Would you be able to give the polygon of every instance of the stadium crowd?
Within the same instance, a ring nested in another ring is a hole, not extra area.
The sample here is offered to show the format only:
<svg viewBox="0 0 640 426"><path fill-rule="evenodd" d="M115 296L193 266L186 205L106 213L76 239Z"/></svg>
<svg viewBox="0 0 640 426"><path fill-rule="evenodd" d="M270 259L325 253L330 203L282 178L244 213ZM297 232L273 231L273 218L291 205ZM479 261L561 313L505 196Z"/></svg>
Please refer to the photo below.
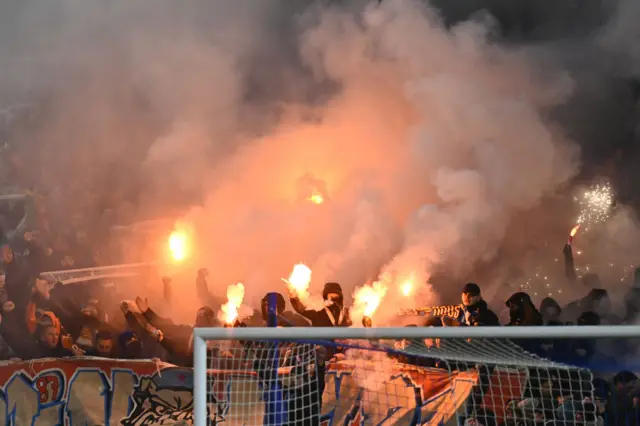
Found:
<svg viewBox="0 0 640 426"><path fill-rule="evenodd" d="M265 326L268 318L268 299L275 299L279 326L346 327L353 325L339 283L326 283L322 294L326 307L320 310L308 309L294 292L287 296L294 311L287 311L285 295L271 292L263 298L260 313L231 325L222 324L216 314L222 303L208 288L208 271L204 269L198 270L195 285L202 306L197 312L194 325L180 324L159 315L145 298L114 303L113 289L98 282L69 286L54 282L41 271L95 265L96 258L87 258L88 243L83 233L77 233L73 244L58 243L53 250L42 243L38 233L25 232L23 236L2 245L4 282L0 292L1 321L0 328L0 357L8 362L55 357L76 357L91 356L126 359L154 358L182 366L191 366L193 357L193 327ZM497 417L488 406L483 408L483 399L494 367L451 362L414 355L389 355L398 361L412 365L453 370L477 369L480 381L470 396L469 412L463 425L488 426L502 424L512 426L546 424L621 426L640 424L637 376L618 365L619 358L612 355L633 353L635 341L612 341L602 345L590 340L536 341L517 342L527 351L552 360L591 369L593 376L592 387L571 384L584 378L563 377L550 371L530 375L526 398L510 400L504 408L505 417ZM538 307L527 293L517 292L505 300L510 318L507 326L629 324L640 310L640 292L633 287L628 293L625 312L614 312L607 291L602 289L596 275L586 275L582 279L591 289L585 297L563 307L553 299L545 298ZM427 317L426 321L409 326L501 326L499 319L483 299L480 287L473 282L462 287L458 316ZM297 424L317 424L324 384L325 364L345 357L340 345L317 347L317 386L304 388L301 397L310 398ZM254 353L254 367L267 381L269 368L265 366L267 351L256 351L260 344L243 343L245 351ZM571 246L564 247L565 272L568 280L577 280ZM217 359L232 359L229 348L219 346L211 349ZM164 297L169 303L173 294L171 277L163 277ZM289 360L292 367L308 365L310 360ZM440 343L425 339L425 355L429 348ZM370 326L370 319L364 317L363 326ZM602 366L603 375L595 366Z"/></svg>

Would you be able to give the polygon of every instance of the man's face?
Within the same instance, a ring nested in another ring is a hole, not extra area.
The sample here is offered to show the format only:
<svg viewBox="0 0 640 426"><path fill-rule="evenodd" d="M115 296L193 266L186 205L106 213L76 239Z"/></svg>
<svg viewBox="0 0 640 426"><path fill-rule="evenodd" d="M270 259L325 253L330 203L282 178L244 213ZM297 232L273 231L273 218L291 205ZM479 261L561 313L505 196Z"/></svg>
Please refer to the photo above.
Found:
<svg viewBox="0 0 640 426"><path fill-rule="evenodd" d="M113 346L113 341L110 339L99 339L96 344L96 349L99 354L100 355L106 357L111 355L111 353Z"/></svg>
<svg viewBox="0 0 640 426"><path fill-rule="evenodd" d="M328 293L327 296L327 300L337 304L340 300L340 295L337 293Z"/></svg>
<svg viewBox="0 0 640 426"><path fill-rule="evenodd" d="M59 338L59 333L55 327L48 327L41 333L41 342L46 346L53 349L57 346Z"/></svg>
<svg viewBox="0 0 640 426"><path fill-rule="evenodd" d="M469 293L462 293L462 302L464 306L472 306L478 302L479 300L479 296L475 296Z"/></svg>

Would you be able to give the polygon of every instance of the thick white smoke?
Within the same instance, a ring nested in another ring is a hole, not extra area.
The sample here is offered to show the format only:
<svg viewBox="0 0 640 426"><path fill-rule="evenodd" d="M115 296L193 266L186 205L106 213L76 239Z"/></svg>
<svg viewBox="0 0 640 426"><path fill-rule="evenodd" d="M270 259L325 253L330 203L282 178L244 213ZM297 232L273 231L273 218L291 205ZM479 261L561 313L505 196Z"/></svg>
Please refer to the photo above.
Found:
<svg viewBox="0 0 640 426"><path fill-rule="evenodd" d="M213 174L204 206L187 215L203 235L201 251L211 260L211 268L221 282L243 279L254 298L271 289L285 290L277 278L286 275L293 264L304 260L313 270L312 290L320 291L325 281L340 281L346 294L368 281L382 279L391 287L374 319L384 320L401 305L437 302L437 293L427 283L433 267L444 262L464 273L478 261L494 257L513 213L532 207L576 172L575 149L545 116L549 108L565 100L571 91L572 81L559 70L539 71L520 50L497 47L488 41L488 27L482 22L467 22L447 30L432 10L416 1L392 0L347 11L339 7L313 10L313 25L304 28L299 40L300 55L317 79L331 82L337 87L328 100L313 109L314 120L285 105L286 115L268 134L245 145ZM317 206L300 196L299 182L309 176L323 188L307 187L309 197L315 189L326 192L326 203ZM418 297L405 298L400 291L400 283L412 275L419 289Z"/></svg>
<svg viewBox="0 0 640 426"><path fill-rule="evenodd" d="M0 95L13 99L16 93L47 94L51 107L41 127L15 138L15 144L36 139L39 147L32 154L47 170L30 170L72 201L64 209L84 212L114 203L122 217L147 216L177 217L194 229L196 248L192 268L206 267L211 271L210 287L223 301L228 284L244 282L247 302L255 307L267 291L288 291L281 280L301 261L313 269L311 292L318 294L327 280L341 283L349 303L356 287L379 280L389 288L372 320L382 325L401 306L436 303L443 290L427 283L437 267L464 277L478 263L492 260L517 214L535 207L577 172L577 149L551 117L550 111L570 98L575 83L551 57L540 62L545 45L534 49L496 43L493 20L478 19L446 27L437 12L418 0L330 2L272 0L196 1L187 5L170 1L113 1L104 7L73 0L29 0L0 6L0 67L10 84L0 84ZM177 297L194 310L191 269ZM416 286L406 297L401 286L410 278ZM321 195L324 203L310 202L312 195ZM110 196L104 202L96 185ZM136 204L135 214L124 207Z"/></svg>

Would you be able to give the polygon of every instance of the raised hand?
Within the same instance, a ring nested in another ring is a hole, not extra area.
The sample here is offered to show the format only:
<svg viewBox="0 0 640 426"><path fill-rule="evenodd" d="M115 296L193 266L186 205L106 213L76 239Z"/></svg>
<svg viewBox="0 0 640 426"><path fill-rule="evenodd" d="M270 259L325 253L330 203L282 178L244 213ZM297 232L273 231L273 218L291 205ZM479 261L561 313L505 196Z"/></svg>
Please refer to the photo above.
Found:
<svg viewBox="0 0 640 426"><path fill-rule="evenodd" d="M139 297L136 297L135 301L137 306L142 313L146 312L149 308L147 298L143 299Z"/></svg>

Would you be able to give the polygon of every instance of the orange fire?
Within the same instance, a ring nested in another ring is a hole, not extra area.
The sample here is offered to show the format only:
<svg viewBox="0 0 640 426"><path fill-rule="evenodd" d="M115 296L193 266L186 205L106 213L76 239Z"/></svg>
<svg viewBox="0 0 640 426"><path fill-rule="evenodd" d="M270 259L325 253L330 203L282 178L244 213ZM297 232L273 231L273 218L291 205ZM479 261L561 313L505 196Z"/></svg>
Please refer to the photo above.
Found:
<svg viewBox="0 0 640 426"><path fill-rule="evenodd" d="M307 298L309 294L308 290L311 279L311 275L312 273L311 269L302 263L298 264L294 265L293 269L288 279L282 279L288 286L290 292L295 292L299 298L303 299Z"/></svg>
<svg viewBox="0 0 640 426"><path fill-rule="evenodd" d="M307 198L307 200L317 205L323 204L324 202L324 196L319 192L314 190L312 194Z"/></svg>
<svg viewBox="0 0 640 426"><path fill-rule="evenodd" d="M375 282L371 285L366 285L356 290L354 297L355 301L354 303L356 312L360 313L364 316L371 318L377 310L386 294L388 289L386 285L380 282Z"/></svg>
<svg viewBox="0 0 640 426"><path fill-rule="evenodd" d="M574 238L580 228L581 225L580 224L576 224L572 229L570 232L570 237Z"/></svg>
<svg viewBox="0 0 640 426"><path fill-rule="evenodd" d="M407 297L411 295L413 288L413 283L411 279L406 279L402 284L400 288L401 291L404 296Z"/></svg>
<svg viewBox="0 0 640 426"><path fill-rule="evenodd" d="M226 324L233 324L237 320L239 313L239 309L243 301L245 294L245 289L243 283L236 283L238 284L229 285L227 289L227 303L221 307L222 311L222 318Z"/></svg>
<svg viewBox="0 0 640 426"><path fill-rule="evenodd" d="M189 236L185 230L181 230L177 229L171 233L168 239L168 243L169 251L173 260L177 262L182 262L188 257L190 249L189 246Z"/></svg>

